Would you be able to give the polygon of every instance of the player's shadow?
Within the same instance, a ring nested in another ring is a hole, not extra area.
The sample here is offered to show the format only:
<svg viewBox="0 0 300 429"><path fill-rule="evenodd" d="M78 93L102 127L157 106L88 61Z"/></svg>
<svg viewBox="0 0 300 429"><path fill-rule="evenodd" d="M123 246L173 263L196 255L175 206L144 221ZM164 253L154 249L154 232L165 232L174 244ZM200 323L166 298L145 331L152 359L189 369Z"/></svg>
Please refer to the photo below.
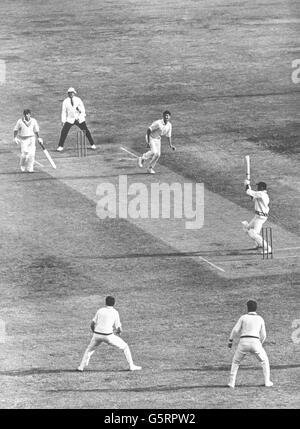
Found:
<svg viewBox="0 0 300 429"><path fill-rule="evenodd" d="M55 393L60 392L66 393L71 392L83 393L90 392L103 392L101 393L110 392L128 392L135 393L158 392L169 392L186 391L204 389L225 389L232 392L232 389L229 390L228 384L204 384L202 385L196 385L172 386L168 385L154 386L136 387L128 388L106 388L76 389L69 388L59 389L48 389L44 391L51 392ZM265 386L262 384L259 385L255 384L245 384L236 386L237 389L247 388L251 387L256 388L262 388Z"/></svg>
<svg viewBox="0 0 300 429"><path fill-rule="evenodd" d="M16 370L0 371L0 376L10 376L19 377L35 375L52 374L75 373L79 374L79 375L87 373L122 373L129 372L129 370L123 369L119 370L115 369L108 370L110 369L94 370L90 369L83 372L78 371L75 369L59 368L55 369L39 368L30 368L32 369Z"/></svg>
<svg viewBox="0 0 300 429"><path fill-rule="evenodd" d="M106 374L108 373L112 374L117 373L127 373L131 372L127 369L88 369L83 372L80 372L73 368L28 368L30 369L10 370L4 371L0 371L0 376L8 376L19 377L35 375L52 374L75 373L81 376L87 374L95 373L99 374L102 373ZM171 368L162 370L165 372L187 372L191 371L198 372L207 372L230 371L230 365L210 365L208 366L203 366L187 368ZM287 369L300 368L300 363L296 364L271 365L271 370L283 370ZM240 366L240 370L251 370L261 371L261 367L259 365L255 366ZM143 375L143 371L137 373ZM211 385L206 387L212 387ZM204 385L199 387L205 387Z"/></svg>
<svg viewBox="0 0 300 429"><path fill-rule="evenodd" d="M182 252L170 252L158 253L160 252L152 253L128 253L116 255L101 255L97 256L89 255L81 255L77 257L74 254L74 258L87 259L93 259L114 260L120 259L151 258L156 257L160 258L177 257L194 257L201 256L199 257L212 256L228 256L241 255L241 254L254 251L256 249L250 248L248 249L243 249L224 251L213 250L211 251L204 251L198 250L200 251Z"/></svg>

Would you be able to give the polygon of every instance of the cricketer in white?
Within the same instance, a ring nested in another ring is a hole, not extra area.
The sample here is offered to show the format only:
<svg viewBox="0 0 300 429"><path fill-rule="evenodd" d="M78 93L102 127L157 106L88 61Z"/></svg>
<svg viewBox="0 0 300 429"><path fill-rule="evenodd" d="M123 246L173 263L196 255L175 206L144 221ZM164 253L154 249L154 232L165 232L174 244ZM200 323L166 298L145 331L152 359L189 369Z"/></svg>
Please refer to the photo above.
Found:
<svg viewBox="0 0 300 429"><path fill-rule="evenodd" d="M23 117L18 120L14 128L14 140L16 144L20 144L21 148L20 167L21 171L23 172L27 171L31 173L34 171L34 167L36 147L36 137L42 144L43 140L39 136L39 126L36 119L32 118L30 109L25 109L23 112Z"/></svg>
<svg viewBox="0 0 300 429"><path fill-rule="evenodd" d="M234 336L240 335L240 339L232 361L230 376L230 380L228 385L231 389L235 387L236 378L240 363L248 353L254 354L260 362L262 366L264 377L265 386L268 387L274 386L270 379L270 367L268 357L262 345L266 338L266 332L264 319L256 313L257 307L256 301L250 300L247 303L248 313L240 317L238 321L232 330L227 347L231 348L232 346Z"/></svg>
<svg viewBox="0 0 300 429"><path fill-rule="evenodd" d="M255 216L253 218L250 222L244 221L241 222L243 226L244 231L248 234L251 239L255 241L257 248L263 248L265 253L272 253L271 245L267 246L266 240L263 243L263 239L261 235L261 230L268 217L269 211L269 206L270 200L267 191L267 185L263 182L259 182L257 185L257 191L253 191L250 185L250 181L246 179L244 183L246 187L246 191L247 195L251 196L254 201Z"/></svg>
<svg viewBox="0 0 300 429"><path fill-rule="evenodd" d="M129 347L125 341L118 336L122 331L119 314L113 307L115 303L115 298L109 295L106 299L106 307L100 308L97 312L91 324L91 328L93 332L93 336L89 345L85 351L80 366L76 369L82 372L89 363L89 361L96 348L103 342L109 345L114 346L122 350L129 365L129 369L132 371L143 369L141 367L134 364Z"/></svg>
<svg viewBox="0 0 300 429"><path fill-rule="evenodd" d="M171 113L167 110L163 112L163 119L158 120L153 122L147 130L146 139L147 144L151 149L145 153L140 157L138 159L138 164L141 169L144 165L144 161L151 159L148 168L148 172L151 174L155 174L154 168L161 155L161 137L166 136L169 142L169 146L172 150L176 150L175 146L172 145L172 125L170 121Z"/></svg>

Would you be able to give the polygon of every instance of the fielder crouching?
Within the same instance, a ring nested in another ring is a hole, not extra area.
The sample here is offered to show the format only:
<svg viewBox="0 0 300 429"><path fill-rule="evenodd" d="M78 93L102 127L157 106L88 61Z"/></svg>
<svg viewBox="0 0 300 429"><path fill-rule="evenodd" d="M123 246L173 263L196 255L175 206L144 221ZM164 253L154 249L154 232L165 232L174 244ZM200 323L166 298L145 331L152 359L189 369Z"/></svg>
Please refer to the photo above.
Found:
<svg viewBox="0 0 300 429"><path fill-rule="evenodd" d="M256 313L257 307L256 301L250 300L247 303L248 313L240 317L240 318L232 330L227 347L231 348L232 346L234 336L240 335L240 339L232 361L230 376L230 380L228 385L231 389L235 387L236 378L240 363L248 353L254 354L260 362L262 366L264 377L264 382L266 387L270 387L274 385L270 379L270 367L268 357L262 345L266 338L266 332L264 319Z"/></svg>
<svg viewBox="0 0 300 429"><path fill-rule="evenodd" d="M109 295L106 299L106 306L98 310L91 324L91 328L93 332L93 336L89 345L86 349L79 367L76 369L81 372L83 372L85 366L87 366L91 357L95 350L101 343L105 343L123 350L126 359L129 365L129 369L132 371L141 370L142 368L133 363L132 356L128 345L124 340L119 337L122 331L119 315L118 311L113 308L115 302L115 298Z"/></svg>

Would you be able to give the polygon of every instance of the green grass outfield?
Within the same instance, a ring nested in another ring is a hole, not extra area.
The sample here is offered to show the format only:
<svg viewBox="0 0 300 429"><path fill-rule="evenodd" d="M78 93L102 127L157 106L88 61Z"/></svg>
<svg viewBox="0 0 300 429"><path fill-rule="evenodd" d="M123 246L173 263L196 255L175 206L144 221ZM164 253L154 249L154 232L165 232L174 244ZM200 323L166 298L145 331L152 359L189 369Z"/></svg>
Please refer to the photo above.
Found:
<svg viewBox="0 0 300 429"><path fill-rule="evenodd" d="M297 38L300 24L296 1L251 2L219 0L139 1L15 1L4 0L1 5L0 58L6 65L5 81L0 85L1 97L6 102L0 125L0 273L0 318L5 325L5 333L0 344L0 408L167 408L298 408L300 403L298 376L300 364L300 344L295 341L293 322L299 319L299 139L298 85L292 82L292 63L300 54ZM182 220L100 219L97 215L97 186L104 183L117 183L120 175L128 175L128 184L175 183L204 183L204 227L198 230L186 230ZM254 358L248 357L242 364L234 392L226 387L233 352L227 348L227 340L234 323L244 311L248 298L258 299L259 313L265 318L268 336L265 347L271 363L272 390L263 388L262 370ZM114 348L99 347L85 373L75 372L90 338L89 322L108 294L114 294L124 330L122 337L128 342L135 362L144 368L141 372L129 373L123 354ZM245 172L243 157L250 154L253 184L260 179L267 182L271 199L271 215L267 224L273 228L275 253L273 260L265 261L251 249L252 244L241 230L240 221L252 219L253 205L242 189ZM76 131L72 128L62 155L55 152L60 132L61 103L69 86L74 86L85 103L88 123L99 149L78 160L75 151ZM54 171L38 147L36 158L44 167L37 166L34 174L22 174L18 169L18 147L12 142L13 126L28 106L41 126L41 135L57 165ZM172 113L173 139L178 151L171 153L165 143L155 177L138 168L134 157L122 150L121 146L136 155L145 151L144 136L147 128L167 107Z"/></svg>

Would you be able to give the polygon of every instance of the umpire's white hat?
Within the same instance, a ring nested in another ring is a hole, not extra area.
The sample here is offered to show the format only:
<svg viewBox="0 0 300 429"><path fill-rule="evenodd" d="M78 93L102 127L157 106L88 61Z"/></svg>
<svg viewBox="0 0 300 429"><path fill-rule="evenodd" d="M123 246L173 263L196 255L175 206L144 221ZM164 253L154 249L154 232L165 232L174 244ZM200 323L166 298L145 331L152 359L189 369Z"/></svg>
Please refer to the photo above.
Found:
<svg viewBox="0 0 300 429"><path fill-rule="evenodd" d="M77 94L76 90L72 87L71 87L66 91L69 93L73 92L73 93Z"/></svg>

